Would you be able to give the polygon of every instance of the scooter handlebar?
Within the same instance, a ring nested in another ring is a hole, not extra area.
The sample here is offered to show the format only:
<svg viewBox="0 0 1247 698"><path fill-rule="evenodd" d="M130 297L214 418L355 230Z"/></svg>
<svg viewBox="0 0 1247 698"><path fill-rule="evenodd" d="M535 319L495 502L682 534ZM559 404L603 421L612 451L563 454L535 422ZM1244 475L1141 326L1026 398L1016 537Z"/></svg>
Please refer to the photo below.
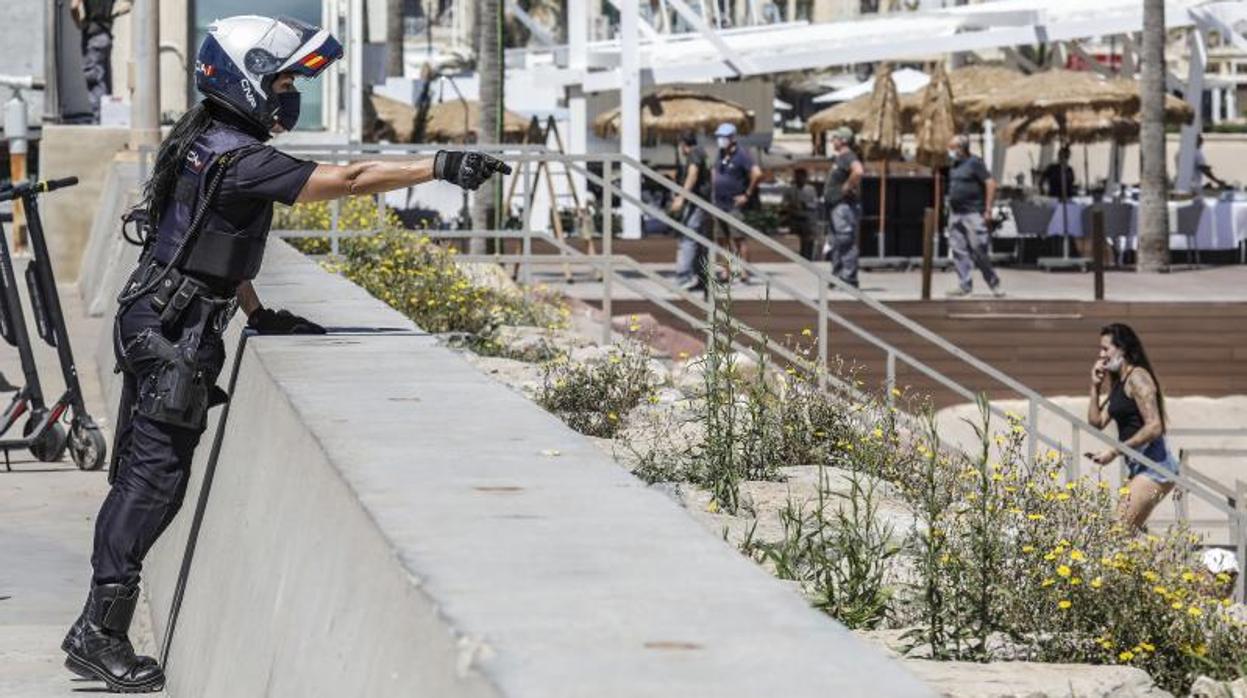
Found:
<svg viewBox="0 0 1247 698"><path fill-rule="evenodd" d="M28 195L45 193L78 184L79 180L75 175L70 177L39 181L23 182L0 189L0 201L8 201Z"/></svg>

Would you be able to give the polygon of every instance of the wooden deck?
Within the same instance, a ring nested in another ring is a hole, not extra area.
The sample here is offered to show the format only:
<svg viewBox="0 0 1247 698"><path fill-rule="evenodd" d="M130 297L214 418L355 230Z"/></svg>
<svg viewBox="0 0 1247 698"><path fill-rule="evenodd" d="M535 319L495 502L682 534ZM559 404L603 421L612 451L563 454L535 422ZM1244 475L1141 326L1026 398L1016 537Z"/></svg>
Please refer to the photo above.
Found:
<svg viewBox="0 0 1247 698"><path fill-rule="evenodd" d="M1167 395L1178 396L1200 395L1214 397L1247 393L1247 303L1151 303L1006 300L946 302L901 301L888 305L999 370L1044 395L1083 395L1087 390L1089 371L1097 352L1099 329L1110 322L1126 322L1139 332ZM985 391L993 398L1017 397L1012 391L906 329L855 302L832 302L829 308L973 391ZM817 316L805 306L792 301L737 301L733 303L734 315L779 343L800 340L802 328L814 328ZM861 368L863 380L882 380L885 358L882 351L833 322L830 326L831 353ZM931 395L939 406L964 402L963 397L898 361L898 383ZM615 301L614 314L650 313L665 324L687 330L685 323L645 301Z"/></svg>

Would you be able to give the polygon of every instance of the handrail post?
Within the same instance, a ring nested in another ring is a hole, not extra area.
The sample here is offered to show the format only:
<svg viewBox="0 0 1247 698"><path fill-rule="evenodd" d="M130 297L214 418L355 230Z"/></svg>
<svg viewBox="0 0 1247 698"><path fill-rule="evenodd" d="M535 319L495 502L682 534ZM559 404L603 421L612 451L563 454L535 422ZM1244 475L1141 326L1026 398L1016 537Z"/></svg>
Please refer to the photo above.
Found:
<svg viewBox="0 0 1247 698"><path fill-rule="evenodd" d="M531 215L534 199L531 165L531 161L524 159L522 166L522 173L525 195L523 218L522 254L525 260L521 266L520 278L525 286L531 284L532 227ZM554 201L549 204L554 207Z"/></svg>
<svg viewBox="0 0 1247 698"><path fill-rule="evenodd" d="M1027 434L1028 440L1028 464L1033 468L1037 462L1038 452L1038 440L1037 436L1038 426L1038 405L1034 398L1028 398Z"/></svg>
<svg viewBox="0 0 1247 698"><path fill-rule="evenodd" d="M1178 485L1173 491L1176 511L1179 521L1185 522L1189 522L1189 504L1187 500L1187 489ZM1189 454L1185 449L1179 450L1179 469L1183 472L1188 472Z"/></svg>
<svg viewBox="0 0 1247 698"><path fill-rule="evenodd" d="M1235 484L1235 510L1237 515L1234 529L1236 533L1235 539L1236 555L1239 567L1239 571L1235 593L1237 602L1242 603L1247 599L1247 570L1243 569L1245 560L1247 560L1247 482L1236 479Z"/></svg>
<svg viewBox="0 0 1247 698"><path fill-rule="evenodd" d="M331 227L330 232L331 254L336 257L339 253L339 241L338 234L340 215L340 199L335 198L331 204Z"/></svg>
<svg viewBox="0 0 1247 698"><path fill-rule="evenodd" d="M1070 457L1067 463L1067 478L1072 481L1077 480L1081 473L1081 430L1076 422L1072 420L1070 421L1071 431L1071 450Z"/></svg>
<svg viewBox="0 0 1247 698"><path fill-rule="evenodd" d="M602 238L603 261L602 272L603 276L602 305L603 316L602 343L609 346L612 342L612 284L613 270L611 262L613 245L612 241L613 235L613 162L607 157L603 162L603 175Z"/></svg>
<svg viewBox="0 0 1247 698"><path fill-rule="evenodd" d="M885 397L886 403L889 408L894 407L895 400L896 380L896 359L895 352L889 350L886 355L885 378Z"/></svg>
<svg viewBox="0 0 1247 698"><path fill-rule="evenodd" d="M819 390L826 390L826 378L829 367L828 320L827 316L828 292L827 286L820 278L818 288L819 310L817 316L818 327L817 332L819 366L817 371Z"/></svg>

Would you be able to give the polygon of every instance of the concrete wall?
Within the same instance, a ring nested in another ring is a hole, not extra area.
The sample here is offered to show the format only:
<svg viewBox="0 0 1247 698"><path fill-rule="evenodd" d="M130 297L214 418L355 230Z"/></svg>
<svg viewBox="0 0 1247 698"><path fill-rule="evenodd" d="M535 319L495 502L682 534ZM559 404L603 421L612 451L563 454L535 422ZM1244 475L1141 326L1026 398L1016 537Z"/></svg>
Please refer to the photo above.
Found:
<svg viewBox="0 0 1247 698"><path fill-rule="evenodd" d="M247 341L168 665L170 696L526 696L722 696L931 695L904 670L813 609L794 591L702 529L676 503L627 474L590 442L518 394L491 379L358 288L274 241L256 286L266 303L311 316L331 327L391 327L404 333L341 332L324 337L260 337ZM158 638L168 630L168 610L216 428L218 409L196 455L185 506L147 559L145 578ZM236 318L228 342L234 348L241 321ZM101 376L110 376L111 357L101 360ZM92 247L93 256L110 254L102 243Z"/></svg>
<svg viewBox="0 0 1247 698"><path fill-rule="evenodd" d="M106 178L115 158L125 148L129 134L128 129L48 124L43 129L39 177L43 179L76 176L80 179L79 185L54 193L41 208L52 264L59 281L74 281L78 276L79 268L98 209L104 204L111 211L111 203L102 199Z"/></svg>

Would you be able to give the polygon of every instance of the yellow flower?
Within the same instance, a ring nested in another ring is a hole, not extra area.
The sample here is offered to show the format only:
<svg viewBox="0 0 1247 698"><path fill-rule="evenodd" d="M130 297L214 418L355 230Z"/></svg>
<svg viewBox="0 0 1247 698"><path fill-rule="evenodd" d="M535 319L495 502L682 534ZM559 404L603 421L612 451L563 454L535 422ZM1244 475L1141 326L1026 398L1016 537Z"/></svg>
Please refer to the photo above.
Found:
<svg viewBox="0 0 1247 698"><path fill-rule="evenodd" d="M1118 495L1125 495L1129 494L1130 490L1128 486L1123 486L1118 489Z"/></svg>
<svg viewBox="0 0 1247 698"><path fill-rule="evenodd" d="M1085 555L1080 551L1075 549L1070 551L1069 556L1071 560L1076 561L1081 561L1085 560Z"/></svg>
<svg viewBox="0 0 1247 698"><path fill-rule="evenodd" d="M1078 577L1073 577L1069 579L1069 584L1072 586L1077 586L1082 584L1082 579Z"/></svg>
<svg viewBox="0 0 1247 698"><path fill-rule="evenodd" d="M1145 580L1149 582L1154 582L1158 581L1159 577L1154 571L1148 570L1141 575Z"/></svg>
<svg viewBox="0 0 1247 698"><path fill-rule="evenodd" d="M615 412L611 411L613 412L609 412L607 416L608 420L613 421L618 421L618 416Z"/></svg>
<svg viewBox="0 0 1247 698"><path fill-rule="evenodd" d="M1034 546L1028 545L1021 547L1022 552L1027 553L1035 552L1033 551L1035 550Z"/></svg>
<svg viewBox="0 0 1247 698"><path fill-rule="evenodd" d="M812 336L812 331L810 328L806 327L801 330L802 337L803 336L808 337Z"/></svg>
<svg viewBox="0 0 1247 698"><path fill-rule="evenodd" d="M1044 560L1049 561L1054 561L1056 558L1056 554L1051 552L1048 553L1044 555Z"/></svg>
<svg viewBox="0 0 1247 698"><path fill-rule="evenodd" d="M1176 610L1180 610L1183 608L1183 604L1179 601L1174 601L1171 605L1171 609Z"/></svg>
<svg viewBox="0 0 1247 698"><path fill-rule="evenodd" d="M1155 652L1155 646L1149 643L1145 642L1141 642L1139 646L1146 652Z"/></svg>
<svg viewBox="0 0 1247 698"><path fill-rule="evenodd" d="M1055 580L1051 578L1045 578L1041 583L1041 587L1045 587L1045 588L1054 584Z"/></svg>
<svg viewBox="0 0 1247 698"><path fill-rule="evenodd" d="M1199 617L1203 615L1203 611L1199 608L1195 606L1190 606L1186 609L1189 616L1195 617Z"/></svg>
<svg viewBox="0 0 1247 698"><path fill-rule="evenodd" d="M1072 606L1072 602L1068 600L1063 599L1058 602L1058 607L1062 610L1068 610Z"/></svg>
<svg viewBox="0 0 1247 698"><path fill-rule="evenodd" d="M1168 592L1167 588L1163 586L1158 585L1153 588L1153 591L1157 594L1163 596L1167 594Z"/></svg>
<svg viewBox="0 0 1247 698"><path fill-rule="evenodd" d="M1057 574L1062 577L1069 577L1072 571L1071 568L1066 565L1062 564L1057 567Z"/></svg>
<svg viewBox="0 0 1247 698"><path fill-rule="evenodd" d="M1129 650L1121 651L1118 656L1120 660L1124 662L1128 662L1132 660L1135 656L1133 652Z"/></svg>
<svg viewBox="0 0 1247 698"><path fill-rule="evenodd" d="M992 478L991 476L992 481L997 481L995 482L1003 481L1004 479L1003 475L999 473L993 473Z"/></svg>
<svg viewBox="0 0 1247 698"><path fill-rule="evenodd" d="M1101 577L1095 577L1090 581L1090 586L1095 589L1099 589L1103 583Z"/></svg>
<svg viewBox="0 0 1247 698"><path fill-rule="evenodd" d="M1036 521L1043 520L1044 516L1038 513L1031 513L1026 515L1029 520Z"/></svg>
<svg viewBox="0 0 1247 698"><path fill-rule="evenodd" d="M1183 572L1181 576L1184 581L1191 582L1195 580L1195 575L1192 571L1188 570Z"/></svg>

